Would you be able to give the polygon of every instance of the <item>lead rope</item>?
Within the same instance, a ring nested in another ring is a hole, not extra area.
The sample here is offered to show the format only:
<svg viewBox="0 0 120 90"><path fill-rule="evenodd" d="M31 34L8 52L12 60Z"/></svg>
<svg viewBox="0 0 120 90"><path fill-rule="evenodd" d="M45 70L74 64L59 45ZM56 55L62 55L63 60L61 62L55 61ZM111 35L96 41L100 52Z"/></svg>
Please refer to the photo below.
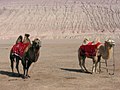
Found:
<svg viewBox="0 0 120 90"><path fill-rule="evenodd" d="M114 51L114 46L113 49L113 76L115 72L115 61L114 54L115 56Z"/></svg>
<svg viewBox="0 0 120 90"><path fill-rule="evenodd" d="M114 54L115 56L114 51L114 45L113 48L113 73L109 73L110 75L114 75L115 71L115 63Z"/></svg>

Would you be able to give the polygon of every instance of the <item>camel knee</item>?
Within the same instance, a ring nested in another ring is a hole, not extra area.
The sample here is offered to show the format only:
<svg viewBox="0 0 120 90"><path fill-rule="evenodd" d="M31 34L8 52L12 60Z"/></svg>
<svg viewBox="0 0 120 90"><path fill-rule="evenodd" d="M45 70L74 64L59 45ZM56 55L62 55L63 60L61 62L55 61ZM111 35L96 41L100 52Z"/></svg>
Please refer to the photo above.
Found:
<svg viewBox="0 0 120 90"><path fill-rule="evenodd" d="M19 63L16 64L16 69L18 69L19 65Z"/></svg>
<svg viewBox="0 0 120 90"><path fill-rule="evenodd" d="M12 63L11 66L12 72L14 72L13 69L14 67Z"/></svg>

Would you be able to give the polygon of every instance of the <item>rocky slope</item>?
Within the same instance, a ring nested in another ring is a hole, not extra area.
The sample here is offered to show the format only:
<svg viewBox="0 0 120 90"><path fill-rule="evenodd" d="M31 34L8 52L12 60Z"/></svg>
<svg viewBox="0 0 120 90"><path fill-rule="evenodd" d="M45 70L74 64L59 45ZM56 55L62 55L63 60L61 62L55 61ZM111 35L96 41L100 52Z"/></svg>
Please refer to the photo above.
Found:
<svg viewBox="0 0 120 90"><path fill-rule="evenodd" d="M39 37L45 39L68 38L80 38L82 34L83 35L90 35L92 34L97 36L100 35L112 35L119 36L120 30L120 1L118 0L33 0L1 0L0 3L0 38L4 39L12 37L16 37L21 34L23 35L25 33L30 33L32 38L33 37Z"/></svg>

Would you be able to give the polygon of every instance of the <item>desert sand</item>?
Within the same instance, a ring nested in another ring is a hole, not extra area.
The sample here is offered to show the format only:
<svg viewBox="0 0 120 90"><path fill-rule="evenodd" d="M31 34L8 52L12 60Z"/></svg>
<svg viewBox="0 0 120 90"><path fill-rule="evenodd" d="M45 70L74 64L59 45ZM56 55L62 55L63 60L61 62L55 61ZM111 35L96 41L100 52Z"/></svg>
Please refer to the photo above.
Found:
<svg viewBox="0 0 120 90"><path fill-rule="evenodd" d="M29 75L30 73L31 78L25 79L22 78L17 75L18 74L12 75L12 74L10 66L9 53L10 49L12 46L12 44L6 44L2 45L1 43L0 51L3 53L0 53L0 59L1 57L0 64L0 90L46 90L97 90L119 90L120 88L120 68L119 55L120 53L119 48L120 42L117 42L120 40L114 40L116 41L115 52L115 74L113 75L109 75L106 71L104 63L102 65L102 71L100 74L96 73L96 74L85 73L80 71L80 67L79 67L77 55L77 51L80 45L82 40L78 39L70 39L66 40L43 40L42 43L41 51L39 59L35 64L34 62L30 68ZM91 59L87 59L86 62L86 67L87 67L90 72L92 68L92 61ZM23 74L21 62L20 65L20 71L22 75L22 72ZM109 69L109 72L113 73L112 72L110 68L112 68L111 66Z"/></svg>

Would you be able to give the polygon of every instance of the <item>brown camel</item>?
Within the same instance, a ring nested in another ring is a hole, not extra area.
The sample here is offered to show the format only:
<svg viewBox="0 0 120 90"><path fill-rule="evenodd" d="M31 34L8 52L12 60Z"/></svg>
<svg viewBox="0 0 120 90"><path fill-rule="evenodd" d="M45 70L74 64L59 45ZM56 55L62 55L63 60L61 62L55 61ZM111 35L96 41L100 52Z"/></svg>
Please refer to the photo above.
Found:
<svg viewBox="0 0 120 90"><path fill-rule="evenodd" d="M95 72L96 72L98 62L100 62L101 58L101 57L105 60L106 68L107 66L107 61L110 57L111 51L113 47L115 44L115 42L113 40L109 39L107 41L106 40L104 44L87 45L81 45L78 51L78 54L79 64L83 72L85 70L87 73L88 71L85 66L85 61L86 57L89 58L91 58L93 60L92 73ZM101 70L101 66L99 63L99 73ZM93 52L88 52L88 51L92 51ZM89 49L91 50L86 50Z"/></svg>
<svg viewBox="0 0 120 90"><path fill-rule="evenodd" d="M37 39L33 39L35 40L31 42L33 43L29 45L31 46L27 49L27 52L26 49L28 47L29 43L28 44L26 43L22 43L21 40L17 39L17 44L15 44L12 48L10 52L10 56L11 66L12 72L14 72L14 63L16 60L16 68L19 76L21 76L21 75L19 71L19 63L20 59L22 62L24 74L24 77L28 77L29 75L28 74L28 70L30 66L32 63L37 61L39 56L39 53L41 45L41 41L40 40L36 38Z"/></svg>

